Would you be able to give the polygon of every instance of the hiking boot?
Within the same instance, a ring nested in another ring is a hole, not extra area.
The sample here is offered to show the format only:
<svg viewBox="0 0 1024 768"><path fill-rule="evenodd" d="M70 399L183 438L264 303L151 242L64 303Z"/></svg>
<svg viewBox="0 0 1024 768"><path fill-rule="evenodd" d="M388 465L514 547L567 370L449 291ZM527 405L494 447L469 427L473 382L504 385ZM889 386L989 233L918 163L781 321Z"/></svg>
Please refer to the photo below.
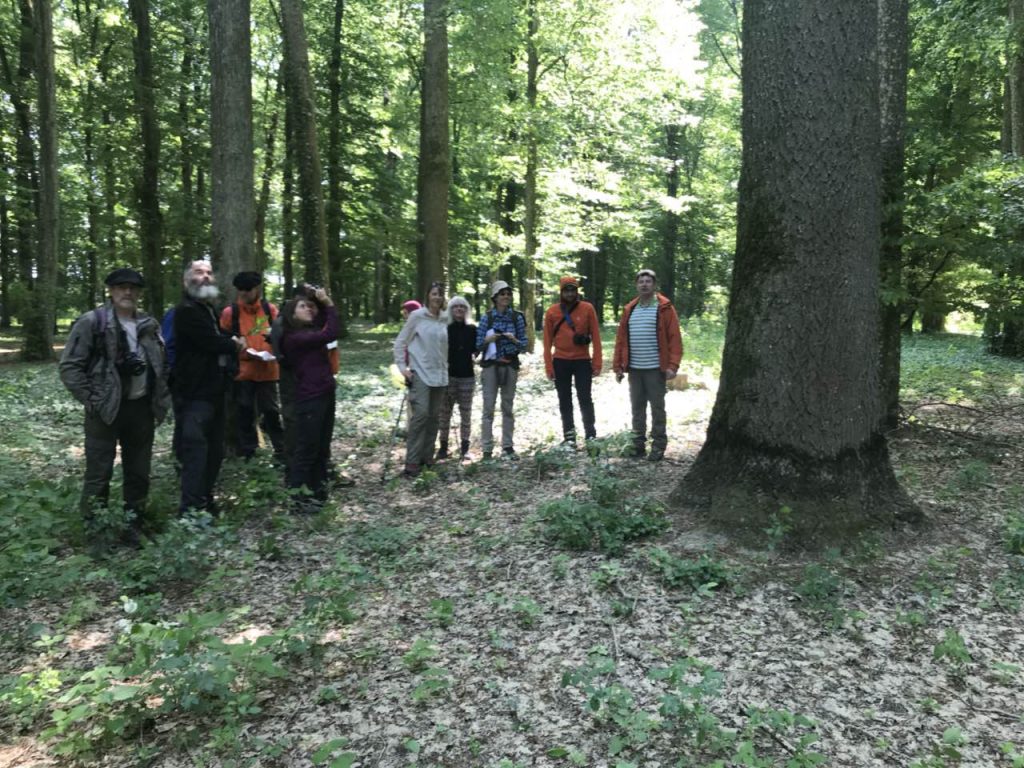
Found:
<svg viewBox="0 0 1024 768"><path fill-rule="evenodd" d="M507 447L502 449L503 458L512 461L518 461L519 457L515 451L513 447Z"/></svg>
<svg viewBox="0 0 1024 768"><path fill-rule="evenodd" d="M470 442L467 440L462 440L460 447L460 458L463 460L467 460L471 459L469 452Z"/></svg>
<svg viewBox="0 0 1024 768"><path fill-rule="evenodd" d="M482 459L485 460L491 460L493 457L493 452L489 450L484 450L482 454Z"/></svg>
<svg viewBox="0 0 1024 768"><path fill-rule="evenodd" d="M446 459L450 457L447 440L440 443L440 448L437 453L435 458L438 460Z"/></svg>
<svg viewBox="0 0 1024 768"><path fill-rule="evenodd" d="M404 468L403 472L403 476L409 478L416 478L420 474L421 470L420 465L413 463L407 463Z"/></svg>
<svg viewBox="0 0 1024 768"><path fill-rule="evenodd" d="M657 449L652 449L651 454L647 457L647 461L652 462L661 462L664 458L664 451Z"/></svg>

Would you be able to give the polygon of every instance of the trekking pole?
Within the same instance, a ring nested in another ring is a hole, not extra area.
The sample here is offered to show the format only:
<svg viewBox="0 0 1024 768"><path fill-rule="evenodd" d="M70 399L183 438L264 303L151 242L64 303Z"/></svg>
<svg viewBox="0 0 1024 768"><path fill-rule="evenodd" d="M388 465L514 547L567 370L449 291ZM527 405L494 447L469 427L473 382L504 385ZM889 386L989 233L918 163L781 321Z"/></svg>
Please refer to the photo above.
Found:
<svg viewBox="0 0 1024 768"><path fill-rule="evenodd" d="M386 477L390 464L399 426L400 425L406 402L408 398L408 387L403 392L403 396L397 417L394 425L389 443L385 462L380 481L382 485L385 483Z"/></svg>

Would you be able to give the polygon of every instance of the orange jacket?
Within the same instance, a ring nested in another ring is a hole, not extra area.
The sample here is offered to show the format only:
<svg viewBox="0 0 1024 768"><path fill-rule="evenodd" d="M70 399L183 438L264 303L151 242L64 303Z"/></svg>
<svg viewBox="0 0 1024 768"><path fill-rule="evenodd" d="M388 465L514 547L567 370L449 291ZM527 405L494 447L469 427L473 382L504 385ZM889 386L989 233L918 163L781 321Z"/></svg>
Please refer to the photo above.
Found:
<svg viewBox="0 0 1024 768"><path fill-rule="evenodd" d="M545 314L543 325L543 346L546 371L549 378L554 378L553 358L568 360L582 360L591 359L593 375L599 375L603 364L599 322L592 304L583 300L576 302L569 315L575 327L575 332L568 322L562 322L564 315L561 302L552 305ZM588 346L573 344L574 333L591 334L592 344ZM552 355L552 345L555 351ZM592 355L590 351L592 345Z"/></svg>
<svg viewBox="0 0 1024 768"><path fill-rule="evenodd" d="M659 356L659 366L662 371L678 371L683 353L682 338L678 316L672 304L664 295L657 293L658 308L657 321L657 332ZM628 324L630 315L639 300L636 298L626 305L617 330L613 362L613 369L616 374L628 372L629 364L629 335Z"/></svg>
<svg viewBox="0 0 1024 768"><path fill-rule="evenodd" d="M224 331L232 332L232 310L238 311L238 326L240 335L245 336L246 348L239 353L239 372L235 379L239 381L279 381L279 365L276 361L266 362L249 354L246 349L251 348L258 351L272 352L272 347L266 335L270 333L270 325L277 316L278 311L275 305L269 302L271 317L266 318L260 300L252 304L236 304L225 307L220 316L220 326Z"/></svg>

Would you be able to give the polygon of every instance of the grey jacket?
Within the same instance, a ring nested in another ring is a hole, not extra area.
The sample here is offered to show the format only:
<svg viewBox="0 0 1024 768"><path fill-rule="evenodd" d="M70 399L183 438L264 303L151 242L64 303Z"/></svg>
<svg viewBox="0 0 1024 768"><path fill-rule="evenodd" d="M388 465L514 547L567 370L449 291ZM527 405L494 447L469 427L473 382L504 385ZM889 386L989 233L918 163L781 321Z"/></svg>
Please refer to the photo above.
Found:
<svg viewBox="0 0 1024 768"><path fill-rule="evenodd" d="M122 378L117 368L119 325L115 320L112 306L109 302L96 310L88 312L79 317L73 326L59 363L60 379L73 396L85 406L87 413L96 414L105 424L112 424L116 419L122 399ZM143 348L147 361L147 382L153 416L157 423L163 421L170 404L165 349L156 320L150 316L140 312L137 316L138 343ZM96 312L106 313L102 339L96 338Z"/></svg>

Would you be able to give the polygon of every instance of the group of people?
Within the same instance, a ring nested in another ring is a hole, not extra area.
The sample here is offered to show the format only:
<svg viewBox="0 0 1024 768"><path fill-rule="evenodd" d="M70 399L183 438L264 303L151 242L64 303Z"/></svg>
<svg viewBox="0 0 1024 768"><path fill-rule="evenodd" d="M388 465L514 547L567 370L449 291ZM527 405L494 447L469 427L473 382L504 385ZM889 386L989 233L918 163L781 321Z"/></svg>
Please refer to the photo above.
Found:
<svg viewBox="0 0 1024 768"><path fill-rule="evenodd" d="M115 269L105 279L110 300L76 319L61 357L59 369L63 384L85 408L85 473L80 505L86 523L108 502L116 449L121 448L124 505L131 521L124 535L130 543L138 540L149 524L146 509L155 428L172 408L175 419L173 450L180 479L179 511L200 510L217 513L213 493L223 460L227 403L233 403L237 452L250 459L258 446L257 420L265 433L299 511L313 511L326 500L334 419L338 316L328 293L322 288L303 286L280 310L262 297L262 276L255 272L241 272L233 277L237 299L218 313L216 306L220 293L210 261L193 261L184 271L182 301L167 313L163 327L138 307L145 284L142 274L130 268Z"/></svg>
<svg viewBox="0 0 1024 768"><path fill-rule="evenodd" d="M521 355L528 346L524 314L512 309L512 289L500 279L490 287L491 308L473 326L468 301L459 295L446 302L443 283L431 283L425 307L407 301L408 316L393 345L394 363L407 382L410 413L406 444L405 476L414 477L436 460L448 458L451 419L456 403L460 413L459 456L468 459L475 383L474 364L479 357L483 397L481 444L484 460L494 457L493 423L499 394L502 414L501 455L514 461L514 403ZM656 290L657 276L653 270L641 269L636 276L637 296L626 305L618 326L612 366L618 382L628 376L632 416L633 456L657 462L664 458L667 442L665 395L668 381L675 378L684 352L678 316L670 300ZM567 275L559 281L559 300L546 311L543 323L543 353L547 378L553 382L558 396L564 443L574 447L577 440L572 392L574 388L581 413L584 439L596 438L592 380L602 372L603 362L599 320L592 305L580 298L578 279ZM647 452L647 409L651 409L650 448Z"/></svg>
<svg viewBox="0 0 1024 768"><path fill-rule="evenodd" d="M257 423L263 428L299 512L316 511L326 499L331 472L330 451L335 415L338 314L326 290L305 284L280 310L262 297L262 275L243 271L232 278L238 298L219 312L215 306L220 294L211 263L200 260L184 269L182 301L165 315L164 328L138 307L145 282L139 271L120 267L105 277L110 300L76 319L61 357L59 373L67 389L85 406L85 473L80 505L87 523L108 502L116 450L121 449L124 507L131 515L126 537L135 542L148 525L146 509L155 428L172 408L175 419L173 450L180 478L179 511L200 510L217 513L213 492L223 460L227 402L235 407L235 445L240 456L251 459L258 445ZM502 456L514 460L515 399L521 356L528 346L524 314L512 309L512 288L500 279L490 287L491 306L474 325L468 300L458 295L447 301L443 283L431 284L424 307L407 303L408 316L394 343L394 363L407 381L409 409L404 475L415 476L437 459L449 458L449 433L456 404L460 410L459 456L468 459L477 362L482 368L483 410L480 441L484 459L491 459L499 447ZM646 456L648 406L652 415L650 461L662 460L666 445L665 389L678 370L683 350L678 317L670 301L656 291L655 272L644 268L636 275L637 297L626 306L617 331L613 367L617 380L629 376L635 456ZM546 373L557 389L565 443L576 443L572 390L576 390L586 440L596 437L592 382L603 366L599 321L591 304L580 299L577 279L562 277L557 301L544 316L543 344ZM501 423L500 445L494 438L494 420L500 396Z"/></svg>

